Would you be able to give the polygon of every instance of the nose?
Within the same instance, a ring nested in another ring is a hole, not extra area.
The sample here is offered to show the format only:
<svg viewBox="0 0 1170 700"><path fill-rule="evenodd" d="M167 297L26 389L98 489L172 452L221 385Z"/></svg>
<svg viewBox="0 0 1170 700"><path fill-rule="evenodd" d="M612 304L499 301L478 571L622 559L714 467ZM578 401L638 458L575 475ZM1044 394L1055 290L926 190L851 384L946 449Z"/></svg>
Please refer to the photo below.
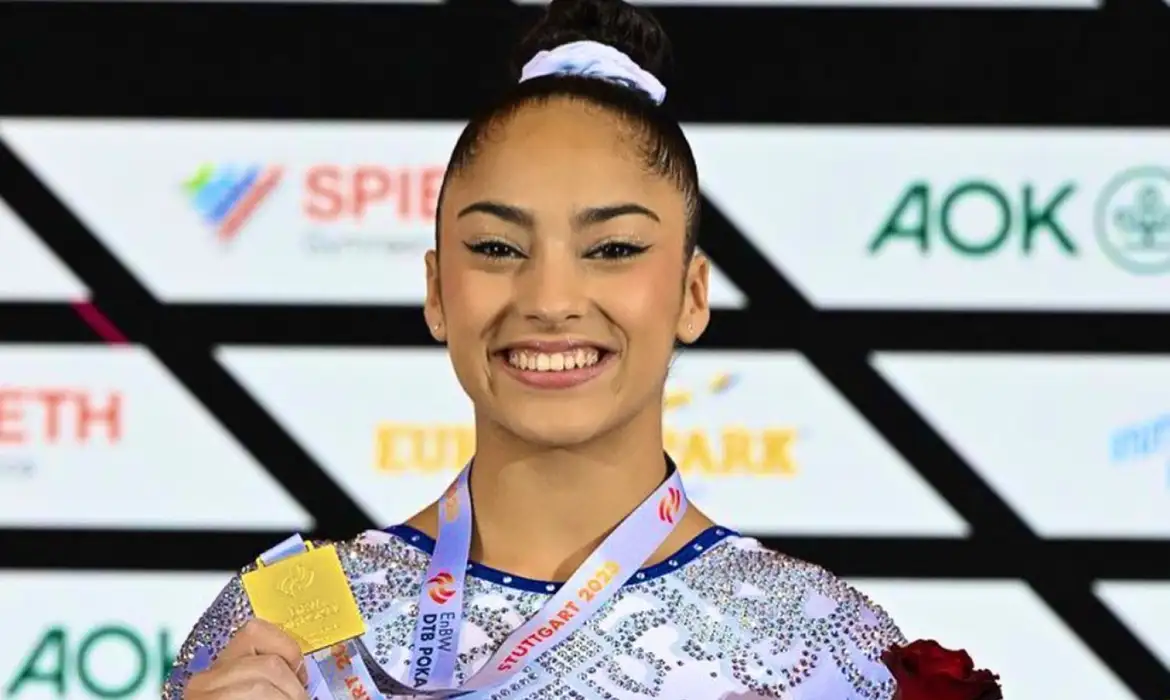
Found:
<svg viewBox="0 0 1170 700"><path fill-rule="evenodd" d="M583 317L588 304L585 284L581 272L572 255L556 255L547 254L531 257L517 279L517 307L526 319L547 327L556 327Z"/></svg>

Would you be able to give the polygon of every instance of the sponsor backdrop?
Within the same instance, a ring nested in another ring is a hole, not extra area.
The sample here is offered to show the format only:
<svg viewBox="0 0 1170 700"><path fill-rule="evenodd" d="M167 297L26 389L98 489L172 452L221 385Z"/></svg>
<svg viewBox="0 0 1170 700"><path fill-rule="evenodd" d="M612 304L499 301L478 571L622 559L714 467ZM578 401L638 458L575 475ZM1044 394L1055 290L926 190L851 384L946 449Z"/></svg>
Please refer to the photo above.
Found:
<svg viewBox="0 0 1170 700"><path fill-rule="evenodd" d="M680 64L671 95L699 157L705 201L700 244L715 262L714 319L710 335L676 360L665 406L666 448L678 459L698 502L722 521L850 578L893 613L908 633L962 646L1002 673L1009 698L1164 700L1170 696L1170 151L1170 109L1161 68L1170 64L1170 9L1160 0L776 0L738 3L651 2L676 40ZM14 49L0 94L0 647L0 700L150 698L189 626L231 572L292 530L337 538L398 521L438 494L474 449L470 407L421 321L422 267L445 161L463 119L498 87L505 49L539 9L497 0L443 3L10 3L0 27L0 43Z"/></svg>

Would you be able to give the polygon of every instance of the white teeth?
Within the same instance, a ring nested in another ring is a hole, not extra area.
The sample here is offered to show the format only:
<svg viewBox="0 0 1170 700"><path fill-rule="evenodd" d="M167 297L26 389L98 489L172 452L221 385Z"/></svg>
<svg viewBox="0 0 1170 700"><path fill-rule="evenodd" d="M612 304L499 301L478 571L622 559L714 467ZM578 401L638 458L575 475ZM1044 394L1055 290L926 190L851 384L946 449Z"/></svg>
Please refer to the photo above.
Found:
<svg viewBox="0 0 1170 700"><path fill-rule="evenodd" d="M550 372L561 371L592 366L600 360L600 352L596 349L581 348L576 350L560 353L542 353L524 350L510 350L507 356L507 360L510 365L527 371Z"/></svg>

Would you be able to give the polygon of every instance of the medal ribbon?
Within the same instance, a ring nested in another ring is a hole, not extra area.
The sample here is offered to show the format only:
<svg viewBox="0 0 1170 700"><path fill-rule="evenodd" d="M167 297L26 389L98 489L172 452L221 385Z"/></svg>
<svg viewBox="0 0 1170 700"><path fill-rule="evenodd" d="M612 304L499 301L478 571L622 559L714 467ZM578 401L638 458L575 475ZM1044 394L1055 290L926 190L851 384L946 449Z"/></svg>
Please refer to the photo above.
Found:
<svg viewBox="0 0 1170 700"><path fill-rule="evenodd" d="M679 473L673 466L669 477L612 532L535 615L509 635L480 671L458 688L454 688L463 611L463 599L473 523L469 484L470 464L444 495L439 505L439 531L420 595L413 639L413 653L406 685L387 676L357 638L311 654L309 693L312 700L382 700L388 695L395 697L451 698L502 685L515 674L569 636L615 595L665 540L685 514L688 503ZM266 565L306 550L302 539L294 536L265 553L261 558Z"/></svg>
<svg viewBox="0 0 1170 700"><path fill-rule="evenodd" d="M547 602L538 613L510 634L479 672L457 689L466 692L501 686L518 671L568 637L618 592L665 540L687 511L687 501L680 475L673 467L669 477L610 534ZM473 523L469 483L470 464L441 500L438 535L423 584L413 639L413 654L407 683L415 686L414 693L447 695L453 690L463 615L463 598Z"/></svg>

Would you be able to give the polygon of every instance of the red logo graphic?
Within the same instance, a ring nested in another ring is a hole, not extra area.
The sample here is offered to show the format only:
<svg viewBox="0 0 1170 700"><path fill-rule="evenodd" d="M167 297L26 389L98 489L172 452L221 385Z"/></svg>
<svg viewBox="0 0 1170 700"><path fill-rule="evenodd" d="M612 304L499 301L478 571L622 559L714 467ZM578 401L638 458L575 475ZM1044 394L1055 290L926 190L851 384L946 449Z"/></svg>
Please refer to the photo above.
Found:
<svg viewBox="0 0 1170 700"><path fill-rule="evenodd" d="M428 594L432 600L439 604L445 604L455 596L454 579L452 574L444 571L438 574L427 581Z"/></svg>
<svg viewBox="0 0 1170 700"><path fill-rule="evenodd" d="M674 524L676 516L681 506L682 493L679 489L672 487L668 489L667 494L663 496L658 505L658 515L661 520L670 524Z"/></svg>

